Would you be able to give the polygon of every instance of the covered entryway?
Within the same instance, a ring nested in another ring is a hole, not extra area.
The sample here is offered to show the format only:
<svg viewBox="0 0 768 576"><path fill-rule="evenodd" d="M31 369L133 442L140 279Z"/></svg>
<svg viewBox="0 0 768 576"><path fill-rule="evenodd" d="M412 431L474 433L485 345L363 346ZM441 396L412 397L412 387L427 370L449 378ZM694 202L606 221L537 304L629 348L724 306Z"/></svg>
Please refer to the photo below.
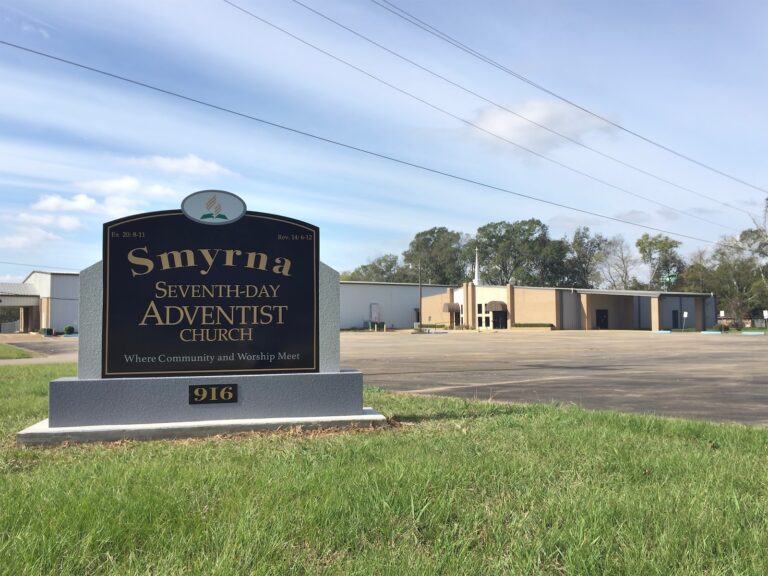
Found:
<svg viewBox="0 0 768 576"><path fill-rule="evenodd" d="M450 323L450 327L452 328L461 324L461 304L453 302L449 302L443 304L443 312L449 314Z"/></svg>
<svg viewBox="0 0 768 576"><path fill-rule="evenodd" d="M507 329L508 311L506 303L501 301L491 301L486 304L486 310L492 314L492 327L495 329Z"/></svg>
<svg viewBox="0 0 768 576"><path fill-rule="evenodd" d="M40 329L40 298L37 294L35 287L25 284L13 284L5 283L0 285L0 309L4 310L13 309L18 313L12 315L19 320L0 322L0 332L25 332L36 331Z"/></svg>

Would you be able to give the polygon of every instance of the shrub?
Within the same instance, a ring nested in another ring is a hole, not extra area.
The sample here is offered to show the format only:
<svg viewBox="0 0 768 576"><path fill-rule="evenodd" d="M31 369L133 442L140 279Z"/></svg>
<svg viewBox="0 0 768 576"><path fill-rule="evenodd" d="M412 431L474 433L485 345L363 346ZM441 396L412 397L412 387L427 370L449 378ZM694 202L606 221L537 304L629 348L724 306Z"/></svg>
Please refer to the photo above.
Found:
<svg viewBox="0 0 768 576"><path fill-rule="evenodd" d="M64 328L64 334L69 335L73 334L75 333L75 329L74 326L70 325L66 325Z"/></svg>

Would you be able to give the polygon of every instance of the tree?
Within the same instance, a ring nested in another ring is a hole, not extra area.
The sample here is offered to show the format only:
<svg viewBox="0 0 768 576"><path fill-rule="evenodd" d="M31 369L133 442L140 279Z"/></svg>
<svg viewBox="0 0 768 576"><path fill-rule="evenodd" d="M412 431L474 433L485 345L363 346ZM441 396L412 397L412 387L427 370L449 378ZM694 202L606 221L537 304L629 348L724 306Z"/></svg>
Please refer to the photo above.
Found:
<svg viewBox="0 0 768 576"><path fill-rule="evenodd" d="M682 243L665 235L659 234L652 236L646 233L635 242L640 254L641 261L649 267L649 274L648 289L655 289L668 290L676 285L677 279L686 267L684 261L676 250Z"/></svg>
<svg viewBox="0 0 768 576"><path fill-rule="evenodd" d="M717 245L713 253L715 291L721 304L728 314L733 317L737 328L742 327L742 318L749 315L757 302L760 284L755 273L757 266L757 260L746 248L743 244L733 237L723 238Z"/></svg>
<svg viewBox="0 0 768 576"><path fill-rule="evenodd" d="M759 300L764 309L768 309L768 197L766 197L762 218L762 220L754 219L755 228L747 229L740 233L739 240L752 256L756 266L756 283L755 292L760 294Z"/></svg>
<svg viewBox="0 0 768 576"><path fill-rule="evenodd" d="M343 272L340 276L342 280L357 281L380 282L406 282L417 281L413 277L410 269L401 265L398 256L394 254L385 254L372 260L367 264L360 266L349 272Z"/></svg>
<svg viewBox="0 0 768 576"><path fill-rule="evenodd" d="M478 229L475 238L466 245L466 257L471 257L474 262L474 252L476 248L480 265L480 277L485 284L494 285L503 285L508 283L513 276L517 261L513 248L512 231L512 223L501 221L486 224Z"/></svg>
<svg viewBox="0 0 768 576"><path fill-rule="evenodd" d="M14 322L20 319L20 307L0 307L0 323L10 322Z"/></svg>
<svg viewBox="0 0 768 576"><path fill-rule="evenodd" d="M474 257L474 247L478 249L481 270L480 277L486 284L501 285L513 282L522 285L534 286L561 285L566 274L564 265L568 252L568 244L562 240L550 240L548 227L538 219L529 219L511 223L504 221L489 223L479 228L474 240L467 244L467 252L472 251L471 256Z"/></svg>
<svg viewBox="0 0 768 576"><path fill-rule="evenodd" d="M403 260L410 270L410 274L418 276L420 268L422 282L434 284L460 284L466 279L464 261L463 243L465 239L459 232L451 231L444 227L435 227L429 230L418 232L403 255Z"/></svg>
<svg viewBox="0 0 768 576"><path fill-rule="evenodd" d="M616 290L626 290L636 288L639 283L634 274L639 261L627 243L622 236L618 235L606 241L604 252L605 256L600 265L601 285L606 288Z"/></svg>
<svg viewBox="0 0 768 576"><path fill-rule="evenodd" d="M600 266L607 256L608 239L598 233L591 237L589 227L578 227L574 232L569 248L569 254L565 263L567 270L567 285L584 288L593 288L601 282Z"/></svg>
<svg viewBox="0 0 768 576"><path fill-rule="evenodd" d="M718 287L714 271L716 264L705 250L697 250L690 258L685 270L681 276L679 284L679 288L684 291L699 292L716 292Z"/></svg>

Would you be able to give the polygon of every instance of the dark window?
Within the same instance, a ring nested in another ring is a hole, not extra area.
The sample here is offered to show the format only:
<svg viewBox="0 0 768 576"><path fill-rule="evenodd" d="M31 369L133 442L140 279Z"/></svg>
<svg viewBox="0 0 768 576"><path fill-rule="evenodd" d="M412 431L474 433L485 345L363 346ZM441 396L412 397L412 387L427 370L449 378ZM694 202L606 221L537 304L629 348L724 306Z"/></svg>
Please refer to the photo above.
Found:
<svg viewBox="0 0 768 576"><path fill-rule="evenodd" d="M477 312L478 314L482 314L482 304L477 304Z"/></svg>

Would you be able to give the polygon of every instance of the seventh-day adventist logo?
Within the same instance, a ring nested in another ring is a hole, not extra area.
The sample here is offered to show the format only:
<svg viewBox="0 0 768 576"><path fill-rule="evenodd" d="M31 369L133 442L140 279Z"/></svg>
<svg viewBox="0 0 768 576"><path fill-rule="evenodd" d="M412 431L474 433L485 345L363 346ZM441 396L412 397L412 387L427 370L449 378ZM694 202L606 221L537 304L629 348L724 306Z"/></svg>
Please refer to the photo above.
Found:
<svg viewBox="0 0 768 576"><path fill-rule="evenodd" d="M204 190L190 195L183 200L181 208L184 213L190 219L204 224L217 225L230 224L240 219L246 212L246 207L242 199L231 193L218 190Z"/></svg>

